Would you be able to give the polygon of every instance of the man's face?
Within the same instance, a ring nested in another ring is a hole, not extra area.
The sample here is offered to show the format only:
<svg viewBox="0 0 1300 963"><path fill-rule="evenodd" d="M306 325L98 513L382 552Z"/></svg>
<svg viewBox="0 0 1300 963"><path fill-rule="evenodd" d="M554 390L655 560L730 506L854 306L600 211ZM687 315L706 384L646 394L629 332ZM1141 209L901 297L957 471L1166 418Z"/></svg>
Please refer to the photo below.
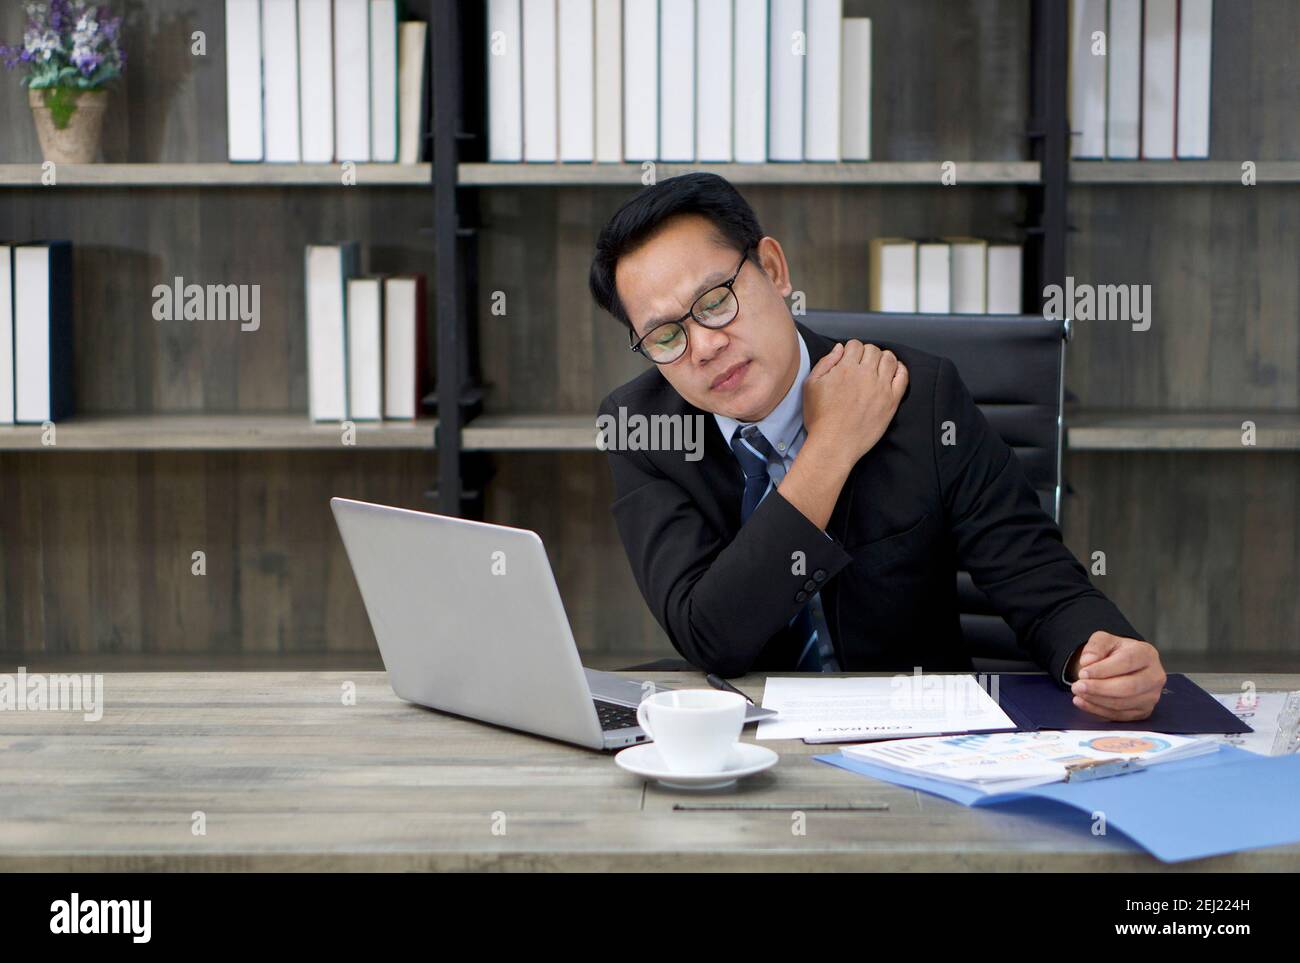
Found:
<svg viewBox="0 0 1300 963"><path fill-rule="evenodd" d="M746 259L733 286L740 307L736 318L724 328L710 330L691 318L685 321L688 342L684 355L658 369L685 400L703 410L746 422L759 421L773 410L788 391L798 370L799 356L796 327L784 300L791 290L785 258L778 242L765 236L757 248L761 267ZM637 339L664 321L679 319L690 310L697 296L730 278L740 261L740 253L720 241L709 220L697 214L672 218L638 248L618 260L615 283Z"/></svg>

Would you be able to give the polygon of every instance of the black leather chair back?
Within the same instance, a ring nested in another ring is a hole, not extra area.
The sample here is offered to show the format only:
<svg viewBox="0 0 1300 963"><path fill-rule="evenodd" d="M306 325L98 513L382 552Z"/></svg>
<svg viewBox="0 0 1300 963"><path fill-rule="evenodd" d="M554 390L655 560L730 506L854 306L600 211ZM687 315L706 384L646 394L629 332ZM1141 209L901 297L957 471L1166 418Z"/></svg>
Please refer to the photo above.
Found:
<svg viewBox="0 0 1300 963"><path fill-rule="evenodd" d="M1065 346L1070 336L1069 322L1033 316L929 315L811 311L799 319L813 330L835 340L857 339L866 342L895 342L951 359L989 424L1015 452L1045 511L1059 524L1061 507ZM958 593L963 635L973 656L983 659L1025 661L1012 630L965 572L958 572Z"/></svg>

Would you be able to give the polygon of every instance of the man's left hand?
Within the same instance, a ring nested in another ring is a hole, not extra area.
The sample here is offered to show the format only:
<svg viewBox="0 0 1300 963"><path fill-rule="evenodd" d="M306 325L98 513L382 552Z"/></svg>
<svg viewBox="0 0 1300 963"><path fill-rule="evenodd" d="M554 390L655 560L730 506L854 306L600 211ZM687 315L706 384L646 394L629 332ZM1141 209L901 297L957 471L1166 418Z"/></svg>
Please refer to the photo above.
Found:
<svg viewBox="0 0 1300 963"><path fill-rule="evenodd" d="M1080 649L1067 670L1067 678L1073 676L1078 679L1071 687L1075 705L1097 716L1114 721L1134 721L1148 718L1160 698L1166 679L1157 649L1147 642L1096 631Z"/></svg>

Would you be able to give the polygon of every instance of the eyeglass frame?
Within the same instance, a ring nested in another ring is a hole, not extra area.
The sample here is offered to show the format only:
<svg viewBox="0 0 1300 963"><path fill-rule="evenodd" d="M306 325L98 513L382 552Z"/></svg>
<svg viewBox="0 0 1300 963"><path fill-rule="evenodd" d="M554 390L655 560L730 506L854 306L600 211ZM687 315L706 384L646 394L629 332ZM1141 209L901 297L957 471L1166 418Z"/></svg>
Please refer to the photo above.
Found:
<svg viewBox="0 0 1300 963"><path fill-rule="evenodd" d="M749 255L754 246L750 245L743 250L741 261L729 279L711 286L700 294L693 302L690 310L680 318L667 320L655 325L640 337L632 340L636 330L629 325L630 350L641 355L653 363L659 365L672 364L684 357L689 346L689 330L685 323L688 318L711 330L719 330L733 323L739 315L740 308L738 295L734 290L734 286L744 265L749 259ZM678 356L668 361L657 361L642 349L642 344L655 330L670 324L676 324L681 327L687 344ZM736 313L723 324L715 326L707 325L695 315L696 306L706 296L721 287L725 287L736 302Z"/></svg>

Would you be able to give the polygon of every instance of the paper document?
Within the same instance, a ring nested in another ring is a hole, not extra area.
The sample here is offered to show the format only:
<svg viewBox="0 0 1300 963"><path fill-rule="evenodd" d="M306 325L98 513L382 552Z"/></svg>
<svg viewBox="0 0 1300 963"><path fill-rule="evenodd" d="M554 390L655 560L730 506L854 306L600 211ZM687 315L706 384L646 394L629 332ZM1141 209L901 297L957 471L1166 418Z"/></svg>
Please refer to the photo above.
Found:
<svg viewBox="0 0 1300 963"><path fill-rule="evenodd" d="M1297 753L1300 749L1300 691L1292 692L1272 691L1264 692L1252 691L1213 695L1215 699L1253 728L1253 732L1211 736L1217 743L1231 745L1262 755L1281 755Z"/></svg>
<svg viewBox="0 0 1300 963"><path fill-rule="evenodd" d="M801 739L811 743L846 742L981 731L1014 730L1017 726L971 675L900 675L889 678L777 677L766 680L762 706L779 711L777 718L761 721L757 731L758 740Z"/></svg>
<svg viewBox="0 0 1300 963"><path fill-rule="evenodd" d="M900 740L842 748L842 755L898 772L918 775L990 793L1009 792L1065 780L1067 765L1116 759L1137 760L1142 767L1218 751L1217 744L1200 738L1143 732L1066 730L1025 733L1000 733Z"/></svg>

